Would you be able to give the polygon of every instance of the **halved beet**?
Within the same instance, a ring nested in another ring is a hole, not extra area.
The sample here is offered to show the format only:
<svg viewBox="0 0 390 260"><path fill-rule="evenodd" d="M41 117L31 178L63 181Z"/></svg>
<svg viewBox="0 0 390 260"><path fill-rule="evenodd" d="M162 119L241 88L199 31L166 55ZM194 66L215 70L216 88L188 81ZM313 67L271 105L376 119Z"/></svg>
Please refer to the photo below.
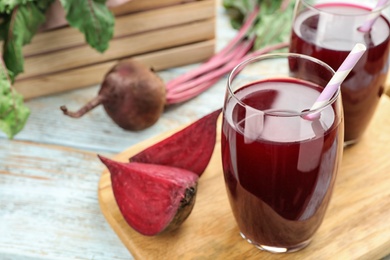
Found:
<svg viewBox="0 0 390 260"><path fill-rule="evenodd" d="M119 208L126 222L135 230L141 234L148 236L156 235L164 231L173 230L179 227L191 212L195 203L197 188L198 175L185 169L160 165L137 163L138 162L126 163L117 162L101 156L98 156L107 167L110 172L113 192Z"/></svg>
<svg viewBox="0 0 390 260"><path fill-rule="evenodd" d="M138 162L171 166L188 170L201 176L209 162L214 150L216 139L216 125L218 117L221 112L221 108L205 116L167 138L149 147L130 158L130 162Z"/></svg>

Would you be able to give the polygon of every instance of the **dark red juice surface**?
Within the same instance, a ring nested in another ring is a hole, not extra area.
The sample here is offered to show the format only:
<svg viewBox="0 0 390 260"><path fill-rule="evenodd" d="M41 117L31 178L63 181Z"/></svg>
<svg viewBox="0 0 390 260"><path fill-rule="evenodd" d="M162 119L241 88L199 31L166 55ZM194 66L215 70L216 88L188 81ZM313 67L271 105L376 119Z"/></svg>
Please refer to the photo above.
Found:
<svg viewBox="0 0 390 260"><path fill-rule="evenodd" d="M243 128L248 111L232 99L225 106L222 130L222 157L225 180L231 207L240 230L249 239L260 245L283 247L292 247L310 239L321 223L330 198L339 161L343 141L339 131L340 119L335 113L332 105L322 112L320 120L312 122L304 119L299 116L292 116L281 119L277 116L265 116L263 129L259 135L245 136ZM319 89L290 80L275 79L270 81L260 82L244 87L235 93L239 99L257 109L270 111L284 109L293 113L297 113L311 106L319 94Z"/></svg>
<svg viewBox="0 0 390 260"><path fill-rule="evenodd" d="M336 71L355 44L359 42L364 43L367 47L367 51L360 60L341 86L345 118L345 141L350 141L359 139L368 125L374 113L380 98L384 90L384 85L389 66L390 34L389 36L390 26L389 21L385 18L381 16L375 23L372 29L369 33L363 33L358 31L356 25L348 24L353 22L351 18L340 20L327 20L320 24L318 15L310 11L305 11L296 19L291 39L290 51L308 55L319 59L330 65ZM328 5L316 6L326 12L353 13L360 13L369 11L355 5ZM366 16L356 18L359 24L365 23ZM320 28L323 24L327 24L325 28Z"/></svg>

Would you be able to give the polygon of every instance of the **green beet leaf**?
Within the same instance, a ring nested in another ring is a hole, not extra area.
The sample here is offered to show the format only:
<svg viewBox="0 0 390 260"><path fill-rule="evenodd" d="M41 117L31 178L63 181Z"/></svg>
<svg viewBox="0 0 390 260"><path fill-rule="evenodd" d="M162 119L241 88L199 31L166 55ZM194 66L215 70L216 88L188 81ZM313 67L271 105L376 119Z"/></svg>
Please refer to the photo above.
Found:
<svg viewBox="0 0 390 260"><path fill-rule="evenodd" d="M295 2L291 0L285 8L286 9L281 10L281 5L283 1L272 1L272 4L263 4L261 7L258 21L255 25L255 32L257 36L254 48L258 49L278 43L284 42L288 42L289 40L292 24L293 14Z"/></svg>
<svg viewBox="0 0 390 260"><path fill-rule="evenodd" d="M19 5L25 4L29 0L1 0L0 3L0 13L11 13L14 8Z"/></svg>
<svg viewBox="0 0 390 260"><path fill-rule="evenodd" d="M37 32L40 26L45 20L45 15L46 11L55 0L0 0L0 43L3 44L2 48L3 52L1 61L3 60L5 64L5 70L0 65L0 130L6 133L9 138L13 138L24 126L30 113L29 109L23 104L23 97L19 94L11 87L13 79L24 70L24 59L22 51L22 47L30 42L32 38ZM61 0L61 3L67 15L68 23L72 26L79 29L85 36L87 44L101 52L105 51L108 47L108 42L113 37L114 23L114 17L105 4L106 0Z"/></svg>
<svg viewBox="0 0 390 260"><path fill-rule="evenodd" d="M35 0L35 5L45 13L46 11L55 0Z"/></svg>
<svg viewBox="0 0 390 260"><path fill-rule="evenodd" d="M114 16L105 4L106 0L61 0L61 3L66 13L67 20L70 25L80 30L85 36L85 38L89 45L100 52L104 52L108 47L113 34L114 26Z"/></svg>
<svg viewBox="0 0 390 260"><path fill-rule="evenodd" d="M7 38L5 38L4 43L3 58L6 65L9 70L13 72L14 76L22 72L23 72L24 62L22 48L25 44L29 43L37 31L39 27L45 20L45 16L43 12L34 4L29 2L24 5L20 5L12 11L12 15L8 16L6 21L3 26L4 26L3 32L7 34Z"/></svg>
<svg viewBox="0 0 390 260"><path fill-rule="evenodd" d="M19 6L33 3L40 9L44 12L50 4L54 2L56 0L0 0L0 13L4 13L8 14L12 13L12 12L15 8Z"/></svg>
<svg viewBox="0 0 390 260"><path fill-rule="evenodd" d="M0 65L0 130L2 131L11 139L18 133L22 130L30 114L29 108L24 105L22 95L18 94L11 86L11 83L4 69Z"/></svg>
<svg viewBox="0 0 390 260"><path fill-rule="evenodd" d="M230 19L231 24L234 29L239 29L241 26L247 14L251 12L254 8L258 1L256 0L223 0L223 5L226 10L228 15Z"/></svg>
<svg viewBox="0 0 390 260"><path fill-rule="evenodd" d="M240 28L244 20L247 16L254 8L257 3L260 8L258 18L250 32L256 34L256 39L254 49L258 49L275 44L288 41L291 30L293 15L295 1L291 0L287 3L286 7L281 8L286 2L286 0L223 0L224 7L229 15L232 27L236 29Z"/></svg>

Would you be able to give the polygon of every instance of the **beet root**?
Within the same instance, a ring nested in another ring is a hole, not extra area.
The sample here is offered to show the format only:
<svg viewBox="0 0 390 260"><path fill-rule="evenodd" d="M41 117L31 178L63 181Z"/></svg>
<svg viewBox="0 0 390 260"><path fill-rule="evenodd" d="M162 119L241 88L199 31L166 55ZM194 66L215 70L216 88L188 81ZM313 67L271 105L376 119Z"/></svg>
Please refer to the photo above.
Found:
<svg viewBox="0 0 390 260"><path fill-rule="evenodd" d="M216 125L218 117L221 112L221 108L205 116L167 138L149 147L130 158L130 162L137 162L162 165L176 167L188 170L195 173L200 177L205 170L210 160L213 153L216 141Z"/></svg>
<svg viewBox="0 0 390 260"><path fill-rule="evenodd" d="M61 110L67 115L71 117L78 118L82 116L89 111L102 103L106 112L116 124L124 129L134 131L142 130L154 124L160 117L164 109L166 100L166 92L165 85L162 79L155 73L142 64L131 59L118 62L106 75L97 96L76 112L69 111L65 106L61 106Z"/></svg>
<svg viewBox="0 0 390 260"><path fill-rule="evenodd" d="M136 163L124 163L118 162L99 156L100 160L105 164L110 172L113 192L119 208L126 222L135 230L141 234L148 236L153 236L166 231L177 229L190 214L194 206L196 197L198 176L194 173L183 169L159 165Z"/></svg>

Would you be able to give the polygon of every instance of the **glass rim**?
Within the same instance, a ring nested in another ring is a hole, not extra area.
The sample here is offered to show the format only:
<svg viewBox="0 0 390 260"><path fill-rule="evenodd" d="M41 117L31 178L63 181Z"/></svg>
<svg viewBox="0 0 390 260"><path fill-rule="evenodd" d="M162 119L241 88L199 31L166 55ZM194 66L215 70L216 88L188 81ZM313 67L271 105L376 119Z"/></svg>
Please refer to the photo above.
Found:
<svg viewBox="0 0 390 260"><path fill-rule="evenodd" d="M278 58L286 58L290 57L301 58L314 62L318 64L331 72L333 77L335 71L328 64L316 58L307 55L295 53L290 53L279 53L263 54L253 57L247 59L241 62L237 65L234 68L228 75L227 89L231 97L234 98L235 102L243 107L249 107L254 110L262 112L266 116L289 117L296 117L298 116L303 117L310 114L315 114L321 112L322 110L336 102L339 97L341 92L340 85L338 86L337 90L333 96L327 102L323 102L322 105L315 109L309 111L307 110L295 113L282 109L275 111L264 111L253 107L247 104L238 98L232 89L233 79L238 75L237 71L245 66L257 61ZM293 78L288 76L284 78ZM324 88L326 86L320 86ZM288 113L282 113L286 111ZM313 83L309 81L307 82ZM315 83L313 84L319 85Z"/></svg>
<svg viewBox="0 0 390 260"><path fill-rule="evenodd" d="M361 7L370 12L368 13L364 11L357 13L352 14L344 13L333 12L331 11L320 9L316 7L307 0L298 0L300 1L309 9L314 10L321 13L324 13L332 15L344 16L348 16L352 17L357 16L366 16L372 14L370 13L380 13L385 9L389 7L390 7L390 1L384 5L373 12L373 9L371 9L367 6L361 4L363 3L349 2L342 2L342 3L335 1L331 1L328 3L318 3L321 5L329 4L331 3L344 5L348 6L352 6Z"/></svg>

